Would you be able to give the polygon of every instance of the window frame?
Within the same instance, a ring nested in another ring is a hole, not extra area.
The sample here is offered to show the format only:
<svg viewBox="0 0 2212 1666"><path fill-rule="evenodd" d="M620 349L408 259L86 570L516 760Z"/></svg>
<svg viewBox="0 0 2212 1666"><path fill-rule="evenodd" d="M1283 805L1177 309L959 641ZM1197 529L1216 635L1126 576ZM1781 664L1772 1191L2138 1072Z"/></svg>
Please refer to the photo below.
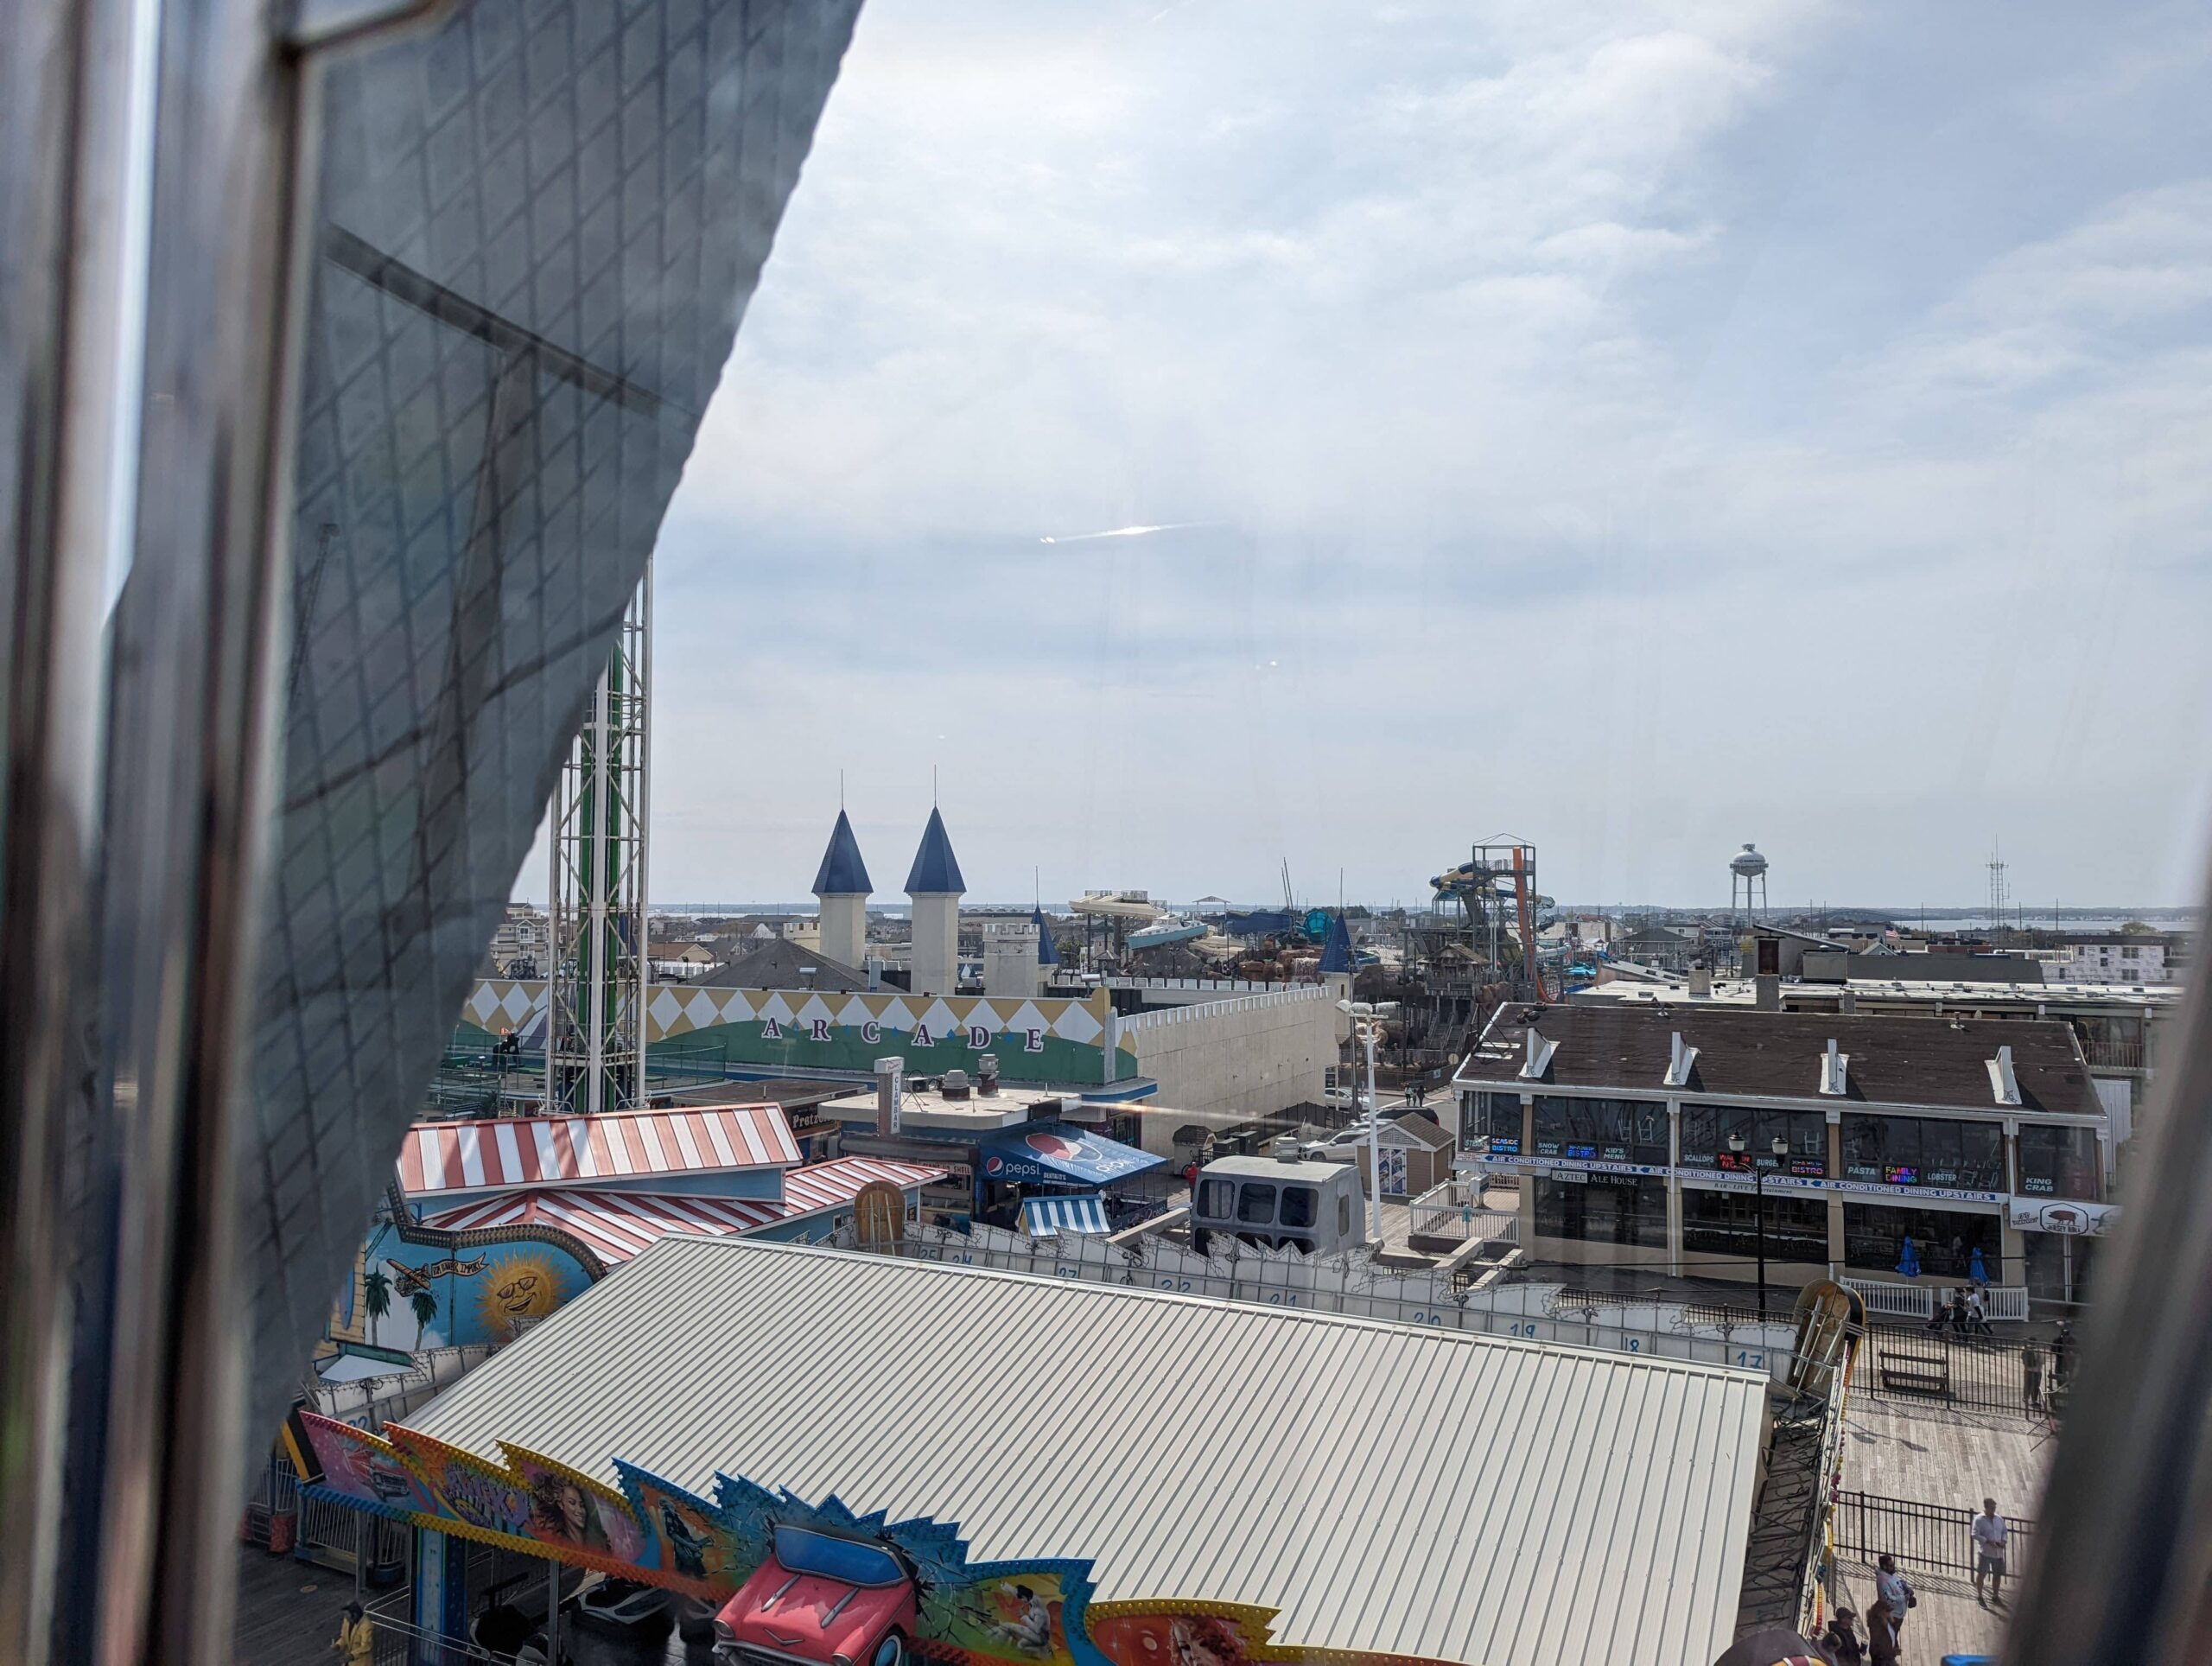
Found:
<svg viewBox="0 0 2212 1666"><path fill-rule="evenodd" d="M1870 1239L1869 1223L1920 1223L1938 1219L1979 1223L1974 1238L1954 1257L1948 1239L1912 1230L1916 1256L1924 1275L1955 1279L1968 1276L1973 1248L1982 1248L1985 1267L1995 1281L2002 1282L2004 1218L2000 1216L1871 1199L1845 1199L1844 1267L1856 1270L1894 1272L1905 1228L1899 1225L1882 1258L1865 1259L1864 1246Z"/></svg>
<svg viewBox="0 0 2212 1666"><path fill-rule="evenodd" d="M1472 1091L1462 1108L1460 1141L1463 1150L1484 1143L1496 1154L1520 1154L1523 1108L1519 1092L1480 1088ZM1505 1123L1505 1131L1499 1132L1500 1122Z"/></svg>
<svg viewBox="0 0 2212 1666"><path fill-rule="evenodd" d="M1757 1171L1808 1179L1836 1179L1829 1159L1827 1112L1818 1110L1793 1110L1702 1100L1681 1103L1676 1167L1688 1171L1749 1173ZM1728 1137L1740 1132L1746 1143L1740 1159L1727 1148ZM1779 1135L1789 1147L1789 1156L1777 1160L1771 1152L1772 1140Z"/></svg>
<svg viewBox="0 0 2212 1666"><path fill-rule="evenodd" d="M1553 1094L1534 1096L1531 1143L1535 1155L1554 1160L1669 1167L1672 1157L1672 1122L1664 1100ZM1655 1121L1658 1136L1652 1137L1650 1130Z"/></svg>
<svg viewBox="0 0 2212 1666"><path fill-rule="evenodd" d="M1720 1258L1755 1262L1759 1249L1759 1221L1764 1218L1766 1259L1770 1262L1826 1267L1831 1261L1828 1227L1828 1195L1783 1189L1764 1194L1734 1188L1686 1187L1682 1192L1682 1252L1684 1260ZM1694 1213L1718 1214L1736 1218L1696 1220Z"/></svg>
<svg viewBox="0 0 2212 1666"><path fill-rule="evenodd" d="M1845 1110L1840 1116L1844 1180L1913 1188L1929 1187L2002 1194L2010 1191L2001 1121L1969 1118L1942 1118L1904 1114ZM1969 1156L1969 1141L1981 1148ZM1869 1144L1868 1135L1880 1135L1878 1143Z"/></svg>
<svg viewBox="0 0 2212 1666"><path fill-rule="evenodd" d="M2069 1124L2030 1123L2023 1118L2016 1137L2016 1176L2013 1190L2018 1196L2089 1202L2103 1201L2103 1146L2093 1127ZM2079 1180L2068 1177L2066 1167L2085 1162L2087 1179ZM2062 1139L2067 1147L2086 1147L2086 1152L2058 1148ZM2047 1155L2037 1148L2049 1148Z"/></svg>
<svg viewBox="0 0 2212 1666"><path fill-rule="evenodd" d="M1274 1181L1241 1178L1237 1183L1236 1224L1239 1226L1274 1226L1276 1220L1279 1186ZM1266 1210L1264 1216L1249 1213L1252 1205L1258 1200L1264 1200Z"/></svg>
<svg viewBox="0 0 2212 1666"><path fill-rule="evenodd" d="M1580 1182L1567 1182L1550 1175L1535 1175L1535 1235L1569 1242L1613 1247L1664 1250L1669 1247L1666 1199L1668 1182L1662 1177L1597 1173ZM1605 1211L1613 1230L1603 1236L1592 1234L1594 1203L1602 1197L1614 1199ZM1627 1192L1634 1193L1635 1205L1624 1212L1617 1199ZM1571 1216L1579 1219L1582 1230L1563 1230ZM1554 1223L1563 1230L1548 1230Z"/></svg>

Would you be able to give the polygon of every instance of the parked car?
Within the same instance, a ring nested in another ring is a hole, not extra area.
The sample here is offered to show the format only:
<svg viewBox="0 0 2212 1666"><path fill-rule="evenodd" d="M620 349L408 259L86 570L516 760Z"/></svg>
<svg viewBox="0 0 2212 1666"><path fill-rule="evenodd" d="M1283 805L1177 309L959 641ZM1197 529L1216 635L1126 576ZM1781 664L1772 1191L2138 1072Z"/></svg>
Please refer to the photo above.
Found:
<svg viewBox="0 0 2212 1666"><path fill-rule="evenodd" d="M645 1635L664 1634L673 1626L672 1593L667 1589L610 1576L590 1587L575 1599L575 1612L579 1618L602 1630Z"/></svg>
<svg viewBox="0 0 2212 1666"><path fill-rule="evenodd" d="M686 1644L712 1644L717 1636L715 1627L715 1608L710 1602L679 1593L673 1598L671 1604L678 1635Z"/></svg>
<svg viewBox="0 0 2212 1666"><path fill-rule="evenodd" d="M918 1592L913 1568L896 1548L880 1541L856 1539L786 1524L773 1528L769 1555L723 1607L715 1620L715 1658L751 1666L904 1666L918 1618Z"/></svg>

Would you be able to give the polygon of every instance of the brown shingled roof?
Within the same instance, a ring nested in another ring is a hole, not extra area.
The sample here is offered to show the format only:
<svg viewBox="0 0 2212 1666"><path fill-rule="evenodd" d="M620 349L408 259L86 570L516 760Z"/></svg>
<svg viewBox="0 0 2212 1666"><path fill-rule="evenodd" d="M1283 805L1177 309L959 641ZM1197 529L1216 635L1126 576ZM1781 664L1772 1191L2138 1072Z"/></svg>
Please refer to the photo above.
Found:
<svg viewBox="0 0 2212 1666"><path fill-rule="evenodd" d="M1571 1003L1556 1007L1516 1006L1503 1009L1458 1072L1460 1082L1519 1082L1529 1026L1556 1046L1541 1084L1659 1092L1669 1062L1674 1032L1697 1050L1688 1094L1820 1099L1821 1060L1832 1037L1848 1058L1847 1093L1834 1103L1911 1104L1991 1111L1997 1107L1986 1065L2002 1046L2011 1046L2023 1110L2094 1116L2101 1110L2072 1027L2063 1021L1962 1020L1910 1015L1771 1013L1744 1008Z"/></svg>

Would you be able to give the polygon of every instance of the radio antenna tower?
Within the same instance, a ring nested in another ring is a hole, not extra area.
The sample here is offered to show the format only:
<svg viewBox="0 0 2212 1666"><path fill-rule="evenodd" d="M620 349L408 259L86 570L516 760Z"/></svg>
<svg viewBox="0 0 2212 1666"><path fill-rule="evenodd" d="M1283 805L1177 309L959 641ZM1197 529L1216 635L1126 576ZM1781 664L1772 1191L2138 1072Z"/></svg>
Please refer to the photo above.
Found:
<svg viewBox="0 0 2212 1666"><path fill-rule="evenodd" d="M634 1108L645 1098L646 1051L645 1027L651 976L646 927L652 571L651 560L626 611L608 664L590 699L581 730L557 779L552 800L546 1113L592 1114Z"/></svg>
<svg viewBox="0 0 2212 1666"><path fill-rule="evenodd" d="M1989 906L1993 933L2004 926L2004 911L2009 893L2006 877L2007 864L2002 860L1997 843L1993 841L1992 856L1986 866L1989 876Z"/></svg>

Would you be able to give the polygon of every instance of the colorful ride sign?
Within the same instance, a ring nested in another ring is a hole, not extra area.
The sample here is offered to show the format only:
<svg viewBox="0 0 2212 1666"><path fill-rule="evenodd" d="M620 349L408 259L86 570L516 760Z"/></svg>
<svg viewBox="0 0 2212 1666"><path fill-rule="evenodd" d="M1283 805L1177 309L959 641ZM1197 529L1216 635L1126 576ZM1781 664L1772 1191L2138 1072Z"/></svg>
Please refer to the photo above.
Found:
<svg viewBox="0 0 2212 1666"><path fill-rule="evenodd" d="M1426 1666L1415 1657L1303 1648L1270 1639L1273 1609L1182 1598L1093 1604L1090 1561L1054 1557L972 1563L957 1525L923 1517L892 1522L881 1511L858 1515L834 1496L818 1503L719 1474L709 1498L617 1459L618 1491L543 1456L502 1442L499 1463L392 1426L387 1439L303 1411L299 1417L323 1474L306 1492L414 1525L664 1586L723 1606L741 1593L759 1590L765 1615L776 1592L814 1576L843 1580L855 1590L848 1627L823 1639L821 1664L874 1658L874 1633L899 1633L917 1656L943 1666L1246 1666L1246 1663L1302 1662L1324 1666ZM750 1608L734 1605L741 1625Z"/></svg>

